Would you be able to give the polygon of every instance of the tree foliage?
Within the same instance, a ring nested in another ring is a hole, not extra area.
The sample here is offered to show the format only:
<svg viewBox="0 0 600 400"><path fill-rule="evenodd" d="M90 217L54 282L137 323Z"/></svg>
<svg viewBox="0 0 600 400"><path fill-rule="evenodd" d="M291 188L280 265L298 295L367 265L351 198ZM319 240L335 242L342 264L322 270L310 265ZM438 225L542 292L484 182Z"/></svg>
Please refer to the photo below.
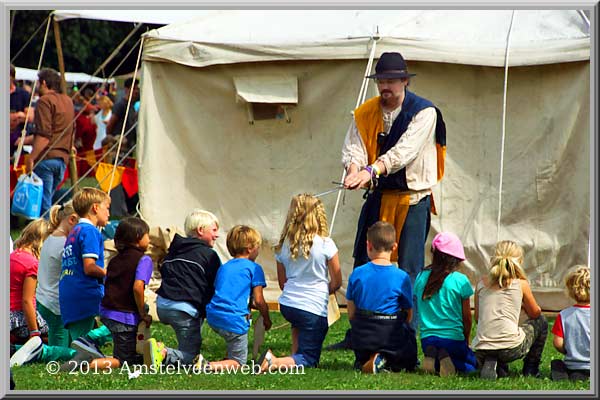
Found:
<svg viewBox="0 0 600 400"><path fill-rule="evenodd" d="M82 72L93 74L96 70L109 56L121 42L135 28L133 23L80 19L69 19L59 22L59 28L65 66L65 70L69 72ZM47 19L53 10L10 10L11 27L10 48L11 60L17 55L12 62L15 66L37 69L45 32ZM118 65L129 52L127 58L113 75L121 75L134 71L139 47L136 44L141 34L148 29L154 29L161 26L157 25L146 24L139 29L127 42L109 64L101 71L97 75L101 77L111 75ZM48 36L41 67L50 67L58 70L58 58L53 26L51 22L48 32ZM34 35L30 42L25 43ZM39 26L43 25L36 33Z"/></svg>

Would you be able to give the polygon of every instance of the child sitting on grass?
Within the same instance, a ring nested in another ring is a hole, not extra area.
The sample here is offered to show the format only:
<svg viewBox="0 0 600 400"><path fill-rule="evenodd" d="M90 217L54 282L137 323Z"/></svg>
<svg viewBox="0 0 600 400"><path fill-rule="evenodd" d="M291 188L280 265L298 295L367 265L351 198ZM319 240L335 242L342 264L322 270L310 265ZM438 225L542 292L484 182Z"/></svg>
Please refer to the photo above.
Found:
<svg viewBox="0 0 600 400"><path fill-rule="evenodd" d="M376 374L385 369L397 372L403 369L413 371L417 362L417 349L415 332L409 324L412 317L412 291L409 277L406 272L398 268L390 261L392 252L396 249L397 245L395 241L396 235L394 226L387 222L378 221L367 230L367 251L370 262L354 269L349 278L346 294L348 315L351 326L351 341L355 356L355 367L363 372Z"/></svg>
<svg viewBox="0 0 600 400"><path fill-rule="evenodd" d="M262 315L265 330L270 330L271 324L268 307L263 296L263 289L266 285L264 273L262 267L255 262L258 255L261 243L261 237L258 231L250 227L242 225L235 225L227 235L227 247L229 252L234 258L221 266L218 271L215 282L215 293L206 309L208 324L214 331L225 339L227 344L227 354L226 359L219 361L207 362L201 354L197 358L196 366L203 369L208 368L214 371L219 371L225 369L236 370L242 365L246 364L248 351L248 333L251 315L249 309L250 299L253 299L253 305Z"/></svg>
<svg viewBox="0 0 600 400"><path fill-rule="evenodd" d="M553 344L556 349L565 355L564 360L551 360L551 375L553 380L562 380L566 379L577 380L589 379L590 371L590 268L584 265L579 265L570 269L565 279L566 287L569 295L577 304L561 311L557 316L552 331L554 335Z"/></svg>
<svg viewBox="0 0 600 400"><path fill-rule="evenodd" d="M419 327L422 348L424 353L423 368L428 373L439 371L440 376L446 376L453 375L457 371L468 373L476 370L476 358L469 346L472 323L470 301L470 296L474 293L468 278L456 270L465 259L464 249L460 240L453 232L439 232L432 241L432 263L419 273L416 279L414 289L418 305L420 322Z"/></svg>
<svg viewBox="0 0 600 400"><path fill-rule="evenodd" d="M10 274L10 330L11 344L23 344L30 338L34 336L47 336L48 332L47 323L36 309L36 291L39 259L42 245L48 233L49 225L45 219L40 218L29 223L23 230L20 236L15 243L15 249L9 256Z"/></svg>
<svg viewBox="0 0 600 400"><path fill-rule="evenodd" d="M495 254L491 257L489 274L478 282L475 294L475 318L478 323L476 335L471 345L475 352L478 365L481 369L480 376L485 379L495 379L499 376L508 376L508 363L524 357L522 373L526 376L540 377L539 366L547 335L548 323L534 297L526 276L522 269L523 259L523 249L513 241L506 240L496 243ZM528 318L523 324L519 324L520 309L523 308Z"/></svg>

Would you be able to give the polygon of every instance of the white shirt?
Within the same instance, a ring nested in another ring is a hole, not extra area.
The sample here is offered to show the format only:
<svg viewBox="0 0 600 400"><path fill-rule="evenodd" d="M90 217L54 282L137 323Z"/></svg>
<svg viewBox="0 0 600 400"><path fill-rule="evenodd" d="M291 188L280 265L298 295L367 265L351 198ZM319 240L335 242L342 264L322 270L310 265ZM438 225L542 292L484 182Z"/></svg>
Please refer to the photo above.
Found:
<svg viewBox="0 0 600 400"><path fill-rule="evenodd" d="M44 242L41 250L38 271L38 285L36 291L36 301L41 304L56 315L60 315L59 296L59 280L61 272L61 267L63 251L66 240L66 236L56 236L50 235Z"/></svg>
<svg viewBox="0 0 600 400"><path fill-rule="evenodd" d="M102 141L106 136L106 126L112 115L111 109L106 116L103 116L103 112L101 109L95 116L96 128L97 126L96 133L96 137L95 141L93 145L93 149L96 150L102 148Z"/></svg>
<svg viewBox="0 0 600 400"><path fill-rule="evenodd" d="M435 129L437 121L437 114L434 107L429 107L422 110L415 115L402 136L392 148L377 158L385 165L388 176L406 167L406 179L408 188L411 192L410 199L410 205L415 204L424 197L431 193L431 189L437 182L437 154L435 138ZM342 152L342 162L346 169L352 163L361 168L366 166L368 161L366 147L353 119L346 135ZM389 134L393 122L401 111L401 106L390 112L384 112L384 131Z"/></svg>
<svg viewBox="0 0 600 400"><path fill-rule="evenodd" d="M276 260L284 265L287 281L284 286L282 294L279 299L279 303L286 306L295 308L321 316L327 317L327 311L329 295L328 261L339 252L331 237L322 238L315 234L308 260L300 254L292 261L288 241L285 241L279 254L275 255Z"/></svg>

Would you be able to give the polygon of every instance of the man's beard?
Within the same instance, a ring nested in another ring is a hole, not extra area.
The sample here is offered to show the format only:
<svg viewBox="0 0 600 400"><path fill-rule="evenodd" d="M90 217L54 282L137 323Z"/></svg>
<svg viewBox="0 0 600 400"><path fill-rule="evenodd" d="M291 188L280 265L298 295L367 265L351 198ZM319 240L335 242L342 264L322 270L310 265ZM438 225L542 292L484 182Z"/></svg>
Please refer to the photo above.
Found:
<svg viewBox="0 0 600 400"><path fill-rule="evenodd" d="M399 101L398 97L394 96L393 92L389 91L390 90L385 90L380 93L381 99L383 105L394 105ZM389 94L389 96L384 97L384 94Z"/></svg>

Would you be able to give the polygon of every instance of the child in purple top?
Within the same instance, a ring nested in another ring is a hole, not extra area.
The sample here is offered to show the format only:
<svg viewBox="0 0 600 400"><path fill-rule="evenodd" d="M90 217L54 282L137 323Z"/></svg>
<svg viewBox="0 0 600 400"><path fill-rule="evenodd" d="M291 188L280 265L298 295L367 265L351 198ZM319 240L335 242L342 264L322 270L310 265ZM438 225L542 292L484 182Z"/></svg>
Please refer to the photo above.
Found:
<svg viewBox="0 0 600 400"><path fill-rule="evenodd" d="M130 365L143 364L143 355L136 353L137 330L138 324L143 320L149 328L152 321L151 317L147 312L144 295L145 286L149 283L153 268L152 259L143 253L148 247L150 241L149 236L149 225L144 221L135 217L122 219L117 228L114 239L118 254L112 258L108 266L105 284L105 293L100 306L100 314L102 323L108 327L113 337L114 349L112 358L99 359L93 360L98 368L118 368L126 363Z"/></svg>

